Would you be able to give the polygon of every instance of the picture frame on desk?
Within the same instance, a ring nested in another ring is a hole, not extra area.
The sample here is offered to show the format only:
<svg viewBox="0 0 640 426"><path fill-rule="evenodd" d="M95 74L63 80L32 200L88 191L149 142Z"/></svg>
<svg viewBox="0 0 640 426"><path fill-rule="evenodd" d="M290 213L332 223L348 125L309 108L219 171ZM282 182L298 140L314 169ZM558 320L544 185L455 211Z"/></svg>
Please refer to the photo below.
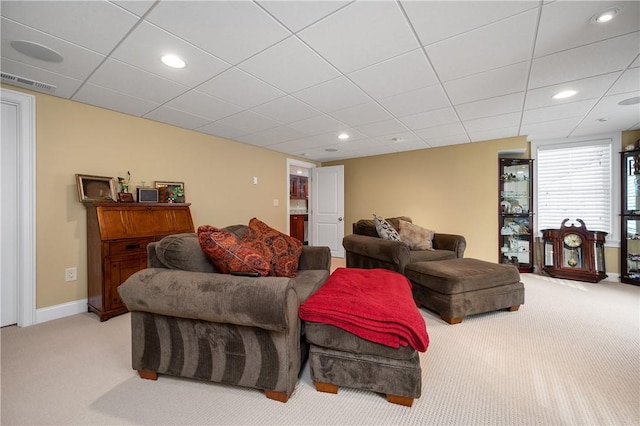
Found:
<svg viewBox="0 0 640 426"><path fill-rule="evenodd" d="M116 202L116 191L114 177L110 177L82 174L75 174L78 198L81 203L102 202Z"/></svg>
<svg viewBox="0 0 640 426"><path fill-rule="evenodd" d="M158 191L158 202L163 203L185 203L185 199L184 182L159 181L155 181L154 186Z"/></svg>
<svg viewBox="0 0 640 426"><path fill-rule="evenodd" d="M118 202L125 203L133 203L134 201L133 195L132 193L122 192L117 194Z"/></svg>

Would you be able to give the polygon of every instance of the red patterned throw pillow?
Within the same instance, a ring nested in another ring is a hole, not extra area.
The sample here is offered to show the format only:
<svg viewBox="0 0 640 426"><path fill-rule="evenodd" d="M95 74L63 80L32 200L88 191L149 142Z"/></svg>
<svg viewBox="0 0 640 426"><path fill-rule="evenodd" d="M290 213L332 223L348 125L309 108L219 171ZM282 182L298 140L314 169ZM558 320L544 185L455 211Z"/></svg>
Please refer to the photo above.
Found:
<svg viewBox="0 0 640 426"><path fill-rule="evenodd" d="M299 240L275 230L256 218L252 218L250 222L247 230L243 237L243 241L262 253L265 258L270 261L272 270L271 275L282 277L296 277L299 263L299 259L302 253L303 244Z"/></svg>
<svg viewBox="0 0 640 426"><path fill-rule="evenodd" d="M259 251L247 244L243 242L234 234L228 231L219 229L209 225L203 225L198 228L198 237L201 248L210 258L218 270L223 273L238 272L258 272L262 276L267 276L271 270L271 265Z"/></svg>

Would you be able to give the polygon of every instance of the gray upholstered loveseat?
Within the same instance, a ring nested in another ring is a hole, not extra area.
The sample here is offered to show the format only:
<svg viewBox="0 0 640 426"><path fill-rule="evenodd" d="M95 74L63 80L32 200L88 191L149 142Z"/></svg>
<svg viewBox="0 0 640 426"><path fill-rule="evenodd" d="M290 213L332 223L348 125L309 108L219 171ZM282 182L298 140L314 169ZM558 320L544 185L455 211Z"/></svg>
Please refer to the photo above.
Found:
<svg viewBox="0 0 640 426"><path fill-rule="evenodd" d="M308 345L303 334L303 326L298 316L299 305L329 278L331 257L329 248L303 246L297 278L275 277L246 277L217 273L213 265L202 251L196 234L177 234L148 245L148 268L135 273L119 287L120 296L131 313L132 341L132 366L143 378L156 379L158 373L212 381L264 390L268 398L286 402L296 386L301 368L308 354ZM246 228L243 224L227 228L240 237Z"/></svg>
<svg viewBox="0 0 640 426"><path fill-rule="evenodd" d="M433 250L411 250L406 243L383 239L378 236L374 220L368 220L362 219L353 224L353 233L344 237L343 244L345 250L347 267L368 269L381 268L403 273L406 266L411 263L433 260L442 260L463 258L466 247L466 239L460 235L435 233L433 240ZM402 216L400 217L386 219L395 229L399 229L399 219L412 223L411 218Z"/></svg>

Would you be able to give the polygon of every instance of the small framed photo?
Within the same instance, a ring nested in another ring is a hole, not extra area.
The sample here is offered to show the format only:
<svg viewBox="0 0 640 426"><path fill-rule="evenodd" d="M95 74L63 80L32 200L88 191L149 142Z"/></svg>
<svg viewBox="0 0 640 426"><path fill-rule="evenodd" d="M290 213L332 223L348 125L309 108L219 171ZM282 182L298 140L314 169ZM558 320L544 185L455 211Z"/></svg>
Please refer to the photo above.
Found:
<svg viewBox="0 0 640 426"><path fill-rule="evenodd" d="M154 184L155 187L158 191L158 202L163 203L185 203L185 199L184 182L155 181Z"/></svg>
<svg viewBox="0 0 640 426"><path fill-rule="evenodd" d="M133 203L134 201L133 194L131 193L122 192L117 194L118 202L127 203Z"/></svg>
<svg viewBox="0 0 640 426"><path fill-rule="evenodd" d="M79 201L83 203L94 202L116 202L116 192L114 180L112 177L107 177L91 175L75 174Z"/></svg>

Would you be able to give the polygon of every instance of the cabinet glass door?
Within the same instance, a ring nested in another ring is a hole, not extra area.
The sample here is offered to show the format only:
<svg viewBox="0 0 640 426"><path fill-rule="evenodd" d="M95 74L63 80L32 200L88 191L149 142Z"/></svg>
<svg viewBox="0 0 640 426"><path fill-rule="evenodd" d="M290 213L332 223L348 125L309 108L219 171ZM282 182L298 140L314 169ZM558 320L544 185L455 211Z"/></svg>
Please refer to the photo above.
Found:
<svg viewBox="0 0 640 426"><path fill-rule="evenodd" d="M623 275L631 279L640 279L640 217L634 218L625 218L623 223L625 241L623 242L626 246L626 257L624 266Z"/></svg>
<svg viewBox="0 0 640 426"><path fill-rule="evenodd" d="M625 187L624 211L628 213L640 212L640 154L626 156L624 169L625 171Z"/></svg>
<svg viewBox="0 0 640 426"><path fill-rule="evenodd" d="M532 205L532 159L513 159L501 158L499 162L499 253L500 264L515 264L521 272L531 272L533 268L532 215L531 209Z"/></svg>

